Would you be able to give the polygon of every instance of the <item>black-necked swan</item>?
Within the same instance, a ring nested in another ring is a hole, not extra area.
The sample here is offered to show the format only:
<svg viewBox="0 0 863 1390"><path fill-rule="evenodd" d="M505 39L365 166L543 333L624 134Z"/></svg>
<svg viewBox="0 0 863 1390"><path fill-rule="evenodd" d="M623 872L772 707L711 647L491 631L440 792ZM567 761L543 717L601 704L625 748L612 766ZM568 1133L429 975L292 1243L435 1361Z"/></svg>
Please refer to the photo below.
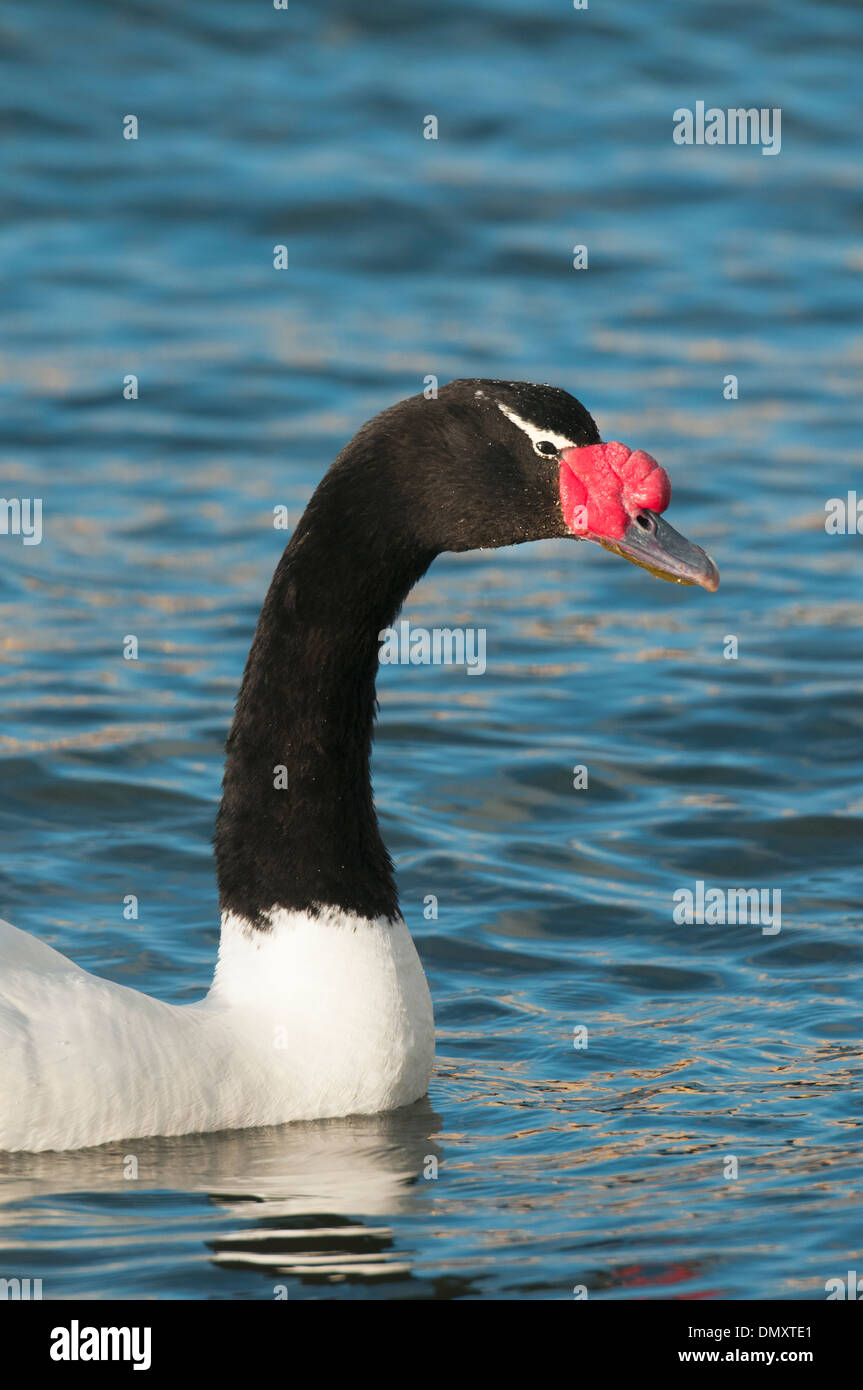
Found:
<svg viewBox="0 0 863 1390"><path fill-rule="evenodd" d="M395 1109L419 1099L427 1089L435 1056L433 1010L426 978L399 908L391 861L380 836L371 793L370 764L379 645L408 593L438 554L558 537L592 540L666 579L716 590L719 574L710 556L674 531L662 516L670 497L669 477L647 453L600 440L593 418L574 396L551 386L477 379L451 382L432 399L420 394L385 410L358 431L319 484L282 556L260 614L230 730L215 840L222 932L213 983L203 1001L177 1007L87 973L51 947L5 923L0 928L0 1150L74 1149L117 1139L231 1129Z"/></svg>

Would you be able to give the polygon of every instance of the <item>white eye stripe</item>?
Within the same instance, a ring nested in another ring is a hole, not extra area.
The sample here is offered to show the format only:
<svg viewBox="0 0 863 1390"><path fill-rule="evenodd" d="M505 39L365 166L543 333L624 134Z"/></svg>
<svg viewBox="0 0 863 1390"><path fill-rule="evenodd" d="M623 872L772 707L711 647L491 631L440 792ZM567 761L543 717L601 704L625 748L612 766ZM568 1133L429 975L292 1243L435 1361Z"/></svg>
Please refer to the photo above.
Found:
<svg viewBox="0 0 863 1390"><path fill-rule="evenodd" d="M496 402L498 407L515 426L528 436L534 446L541 442L548 441L554 444L558 450L562 450L577 447L574 441L547 429L541 428L524 419L506 405L500 402Z"/></svg>

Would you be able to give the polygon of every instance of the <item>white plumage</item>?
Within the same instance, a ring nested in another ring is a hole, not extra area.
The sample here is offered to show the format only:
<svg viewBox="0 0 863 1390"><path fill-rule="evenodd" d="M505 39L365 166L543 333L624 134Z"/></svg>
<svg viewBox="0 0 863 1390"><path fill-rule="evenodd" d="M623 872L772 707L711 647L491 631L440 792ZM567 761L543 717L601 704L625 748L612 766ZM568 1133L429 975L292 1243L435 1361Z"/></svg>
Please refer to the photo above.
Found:
<svg viewBox="0 0 863 1390"><path fill-rule="evenodd" d="M374 1112L408 1104L425 1094L434 1059L434 1021L429 990L414 944L403 922L370 921L329 909L317 915L273 911L269 931L253 930L230 914L225 916L213 986L203 1001L178 1007L92 975L50 947L5 922L0 922L0 1149L33 1151L85 1147L114 1139L229 1129Z"/></svg>

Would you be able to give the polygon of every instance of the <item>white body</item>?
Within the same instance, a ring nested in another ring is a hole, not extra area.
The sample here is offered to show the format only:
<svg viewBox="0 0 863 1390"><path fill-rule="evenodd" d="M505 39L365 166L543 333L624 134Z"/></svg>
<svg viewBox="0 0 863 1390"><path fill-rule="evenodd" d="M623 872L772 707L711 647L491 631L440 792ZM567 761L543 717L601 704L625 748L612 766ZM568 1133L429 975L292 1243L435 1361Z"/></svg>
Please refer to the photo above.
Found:
<svg viewBox="0 0 863 1390"><path fill-rule="evenodd" d="M178 1007L90 974L47 945L0 920L0 1150L76 1149L116 1139L230 1129L383 1111L412 1103L426 1092L434 1057L434 1020L428 984L405 923L368 920L327 909L317 917L277 909L268 931L256 931L231 914L224 917L214 983L203 1001Z"/></svg>

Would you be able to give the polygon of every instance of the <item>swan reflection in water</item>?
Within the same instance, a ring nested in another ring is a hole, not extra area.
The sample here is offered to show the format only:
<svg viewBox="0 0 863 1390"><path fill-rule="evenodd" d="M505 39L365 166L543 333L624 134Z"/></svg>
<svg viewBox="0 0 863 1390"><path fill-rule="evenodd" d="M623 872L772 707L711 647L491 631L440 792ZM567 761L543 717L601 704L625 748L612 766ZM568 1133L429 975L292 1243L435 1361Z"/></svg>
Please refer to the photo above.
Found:
<svg viewBox="0 0 863 1390"><path fill-rule="evenodd" d="M54 1220L59 1204L80 1210L81 1195L88 1194L86 1244L94 1237L94 1205L100 1212L96 1242L101 1248L119 1239L104 1228L120 1216L125 1226L127 1209L117 1204L128 1192L205 1194L226 1222L214 1235L209 1217L197 1227L213 1266L261 1272L268 1279L259 1296L278 1298L277 1282L289 1276L307 1282L361 1281L411 1278L410 1251L399 1249L388 1218L410 1212L428 1189L433 1189L442 1151L433 1139L442 1122L425 1098L401 1111L257 1129L127 1141L72 1152L0 1154L0 1248L37 1249L30 1241L46 1225L46 1209ZM52 1262L50 1240L39 1259L44 1268ZM122 1287L114 1286L107 1296L123 1297ZM173 1233L150 1230L158 1241ZM45 1297L50 1297L50 1278L45 1278Z"/></svg>

